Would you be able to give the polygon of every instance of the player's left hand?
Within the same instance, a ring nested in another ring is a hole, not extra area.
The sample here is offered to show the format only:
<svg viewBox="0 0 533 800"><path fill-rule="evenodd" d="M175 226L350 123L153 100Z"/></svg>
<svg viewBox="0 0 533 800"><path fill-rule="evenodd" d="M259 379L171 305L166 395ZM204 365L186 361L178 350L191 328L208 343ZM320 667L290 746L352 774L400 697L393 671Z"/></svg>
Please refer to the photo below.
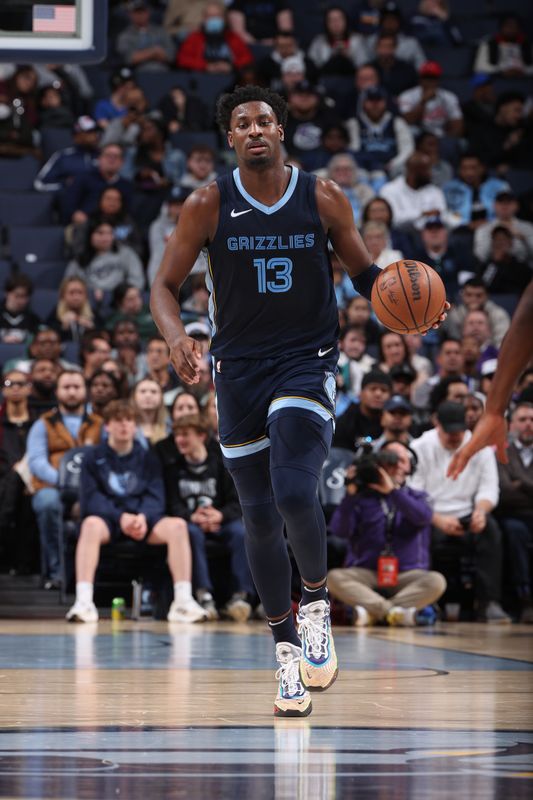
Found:
<svg viewBox="0 0 533 800"><path fill-rule="evenodd" d="M184 335L177 340L170 350L170 359L179 378L184 382L189 385L198 383L200 379L200 363L202 356L202 351L199 342L192 338Z"/></svg>
<svg viewBox="0 0 533 800"><path fill-rule="evenodd" d="M432 329L438 329L441 324L446 320L448 311L451 307L450 303L446 300L443 313L440 316L438 322L434 324L431 328ZM427 331L423 333L422 332L422 336L426 335Z"/></svg>

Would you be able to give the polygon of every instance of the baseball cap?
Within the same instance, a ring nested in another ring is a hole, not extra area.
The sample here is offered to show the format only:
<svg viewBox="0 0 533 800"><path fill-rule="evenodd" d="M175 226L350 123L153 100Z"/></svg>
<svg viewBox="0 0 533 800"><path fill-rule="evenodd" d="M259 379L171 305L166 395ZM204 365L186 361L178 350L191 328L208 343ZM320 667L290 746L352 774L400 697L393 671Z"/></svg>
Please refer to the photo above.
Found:
<svg viewBox="0 0 533 800"><path fill-rule="evenodd" d="M493 78L490 74L484 73L478 73L473 75L470 82L472 88L477 88L488 84L493 82Z"/></svg>
<svg viewBox="0 0 533 800"><path fill-rule="evenodd" d="M440 424L446 433L452 433L466 430L465 410L463 405L459 403L449 402L442 402L437 409L437 419Z"/></svg>
<svg viewBox="0 0 533 800"><path fill-rule="evenodd" d="M127 9L129 11L143 10L148 8L148 3L144 0L131 0L128 2Z"/></svg>
<svg viewBox="0 0 533 800"><path fill-rule="evenodd" d="M394 14L399 17L401 17L401 11L398 4L392 0L388 0L384 5L381 10L381 17L387 14Z"/></svg>
<svg viewBox="0 0 533 800"><path fill-rule="evenodd" d="M427 61L420 67L419 72L420 77L427 77L438 78L442 76L442 68L438 62L432 61Z"/></svg>
<svg viewBox="0 0 533 800"><path fill-rule="evenodd" d="M384 88L379 86L370 87L364 90L362 97L363 102L367 100L381 100L387 98L387 93Z"/></svg>
<svg viewBox="0 0 533 800"><path fill-rule="evenodd" d="M505 189L499 191L495 196L495 201L513 201L517 199L515 193L509 188Z"/></svg>
<svg viewBox="0 0 533 800"><path fill-rule="evenodd" d="M309 81L310 80L305 79L297 83L290 89L290 93L311 93L316 95L320 95L320 91L316 85Z"/></svg>
<svg viewBox="0 0 533 800"><path fill-rule="evenodd" d="M167 202L184 202L191 193L192 189L186 187L180 186L173 186L169 193L167 198Z"/></svg>
<svg viewBox="0 0 533 800"><path fill-rule="evenodd" d="M395 365L390 369L389 374L392 380L396 380L407 379L407 382L411 383L415 381L417 376L416 372L410 364L405 363Z"/></svg>
<svg viewBox="0 0 533 800"><path fill-rule="evenodd" d="M497 368L498 363L497 359L489 359L483 362L481 366L480 373L482 377L490 376L494 374Z"/></svg>
<svg viewBox="0 0 533 800"><path fill-rule="evenodd" d="M211 338L211 331L209 327L206 323L199 321L189 323L185 327L185 333L189 336L193 338L197 337L206 338Z"/></svg>
<svg viewBox="0 0 533 800"><path fill-rule="evenodd" d="M425 229L431 227L435 228L436 227L445 227L440 215L433 215L424 218L422 228Z"/></svg>
<svg viewBox="0 0 533 800"><path fill-rule="evenodd" d="M403 410L412 415L413 410L411 405L408 400L400 395L394 395L386 402L384 406L384 410L390 412Z"/></svg>
<svg viewBox="0 0 533 800"><path fill-rule="evenodd" d="M133 72L129 67L123 66L111 75L110 81L112 88L115 89L127 82L134 80Z"/></svg>
<svg viewBox="0 0 533 800"><path fill-rule="evenodd" d="M91 117L87 115L77 117L77 119L74 124L73 129L75 133L84 132L89 132L96 131L100 130L100 129L96 121Z"/></svg>
<svg viewBox="0 0 533 800"><path fill-rule="evenodd" d="M362 379L361 388L373 383L376 384L383 384L392 389L392 382L390 376L386 373L378 369L374 369L365 374Z"/></svg>

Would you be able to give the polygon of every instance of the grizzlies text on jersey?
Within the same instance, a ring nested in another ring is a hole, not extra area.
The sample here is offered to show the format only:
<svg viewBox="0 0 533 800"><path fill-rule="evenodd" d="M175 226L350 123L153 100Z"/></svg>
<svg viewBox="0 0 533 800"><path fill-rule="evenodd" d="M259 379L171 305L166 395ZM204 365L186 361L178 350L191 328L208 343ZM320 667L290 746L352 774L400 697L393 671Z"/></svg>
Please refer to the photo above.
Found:
<svg viewBox="0 0 533 800"><path fill-rule="evenodd" d="M207 247L209 265L206 281L210 294L210 315L213 332L211 351L215 359L260 358L273 358L284 355L312 352L336 343L338 332L338 316L327 244L327 236L320 221L315 195L316 177L294 168L285 193L274 206L265 206L247 193L241 181L238 169L217 179L220 196L219 224L213 240Z"/></svg>

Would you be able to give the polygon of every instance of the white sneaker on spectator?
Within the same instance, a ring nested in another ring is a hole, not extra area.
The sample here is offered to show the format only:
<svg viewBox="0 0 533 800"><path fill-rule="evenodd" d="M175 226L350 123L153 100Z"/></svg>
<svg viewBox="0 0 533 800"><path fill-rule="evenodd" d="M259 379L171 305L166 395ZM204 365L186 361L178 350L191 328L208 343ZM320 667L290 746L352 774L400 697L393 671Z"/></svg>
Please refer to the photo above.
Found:
<svg viewBox="0 0 533 800"><path fill-rule="evenodd" d="M252 614L252 605L240 594L235 594L223 608L223 615L237 622L245 622L249 620Z"/></svg>
<svg viewBox="0 0 533 800"><path fill-rule="evenodd" d="M371 626L375 624L375 619L363 606L357 605L354 608L353 623L355 627L364 627Z"/></svg>
<svg viewBox="0 0 533 800"><path fill-rule="evenodd" d="M205 592L202 594L197 594L197 599L199 604L203 608L207 615L207 621L215 621L219 619L219 614L212 596L209 592Z"/></svg>
<svg viewBox="0 0 533 800"><path fill-rule="evenodd" d="M207 613L204 608L200 605L191 597L186 600L179 603L174 600L169 609L167 617L168 622L187 623L205 622L208 618Z"/></svg>
<svg viewBox="0 0 533 800"><path fill-rule="evenodd" d="M99 618L97 608L93 602L84 602L77 600L69 610L66 615L66 620L70 622L87 623L97 622Z"/></svg>
<svg viewBox="0 0 533 800"><path fill-rule="evenodd" d="M387 622L390 626L413 627L416 625L416 608L414 607L405 608L400 606L393 606L389 611L387 615Z"/></svg>

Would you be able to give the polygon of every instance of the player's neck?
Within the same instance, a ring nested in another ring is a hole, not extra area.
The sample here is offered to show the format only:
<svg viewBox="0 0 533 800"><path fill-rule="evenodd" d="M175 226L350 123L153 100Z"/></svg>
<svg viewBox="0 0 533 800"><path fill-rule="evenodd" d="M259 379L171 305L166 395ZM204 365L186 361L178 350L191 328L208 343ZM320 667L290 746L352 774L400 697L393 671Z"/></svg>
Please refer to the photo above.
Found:
<svg viewBox="0 0 533 800"><path fill-rule="evenodd" d="M281 162L280 163L262 170L250 169L243 165L239 165L239 172L240 178L245 190L255 199L265 205L270 206L278 202L283 196L289 183L292 173L292 169Z"/></svg>

